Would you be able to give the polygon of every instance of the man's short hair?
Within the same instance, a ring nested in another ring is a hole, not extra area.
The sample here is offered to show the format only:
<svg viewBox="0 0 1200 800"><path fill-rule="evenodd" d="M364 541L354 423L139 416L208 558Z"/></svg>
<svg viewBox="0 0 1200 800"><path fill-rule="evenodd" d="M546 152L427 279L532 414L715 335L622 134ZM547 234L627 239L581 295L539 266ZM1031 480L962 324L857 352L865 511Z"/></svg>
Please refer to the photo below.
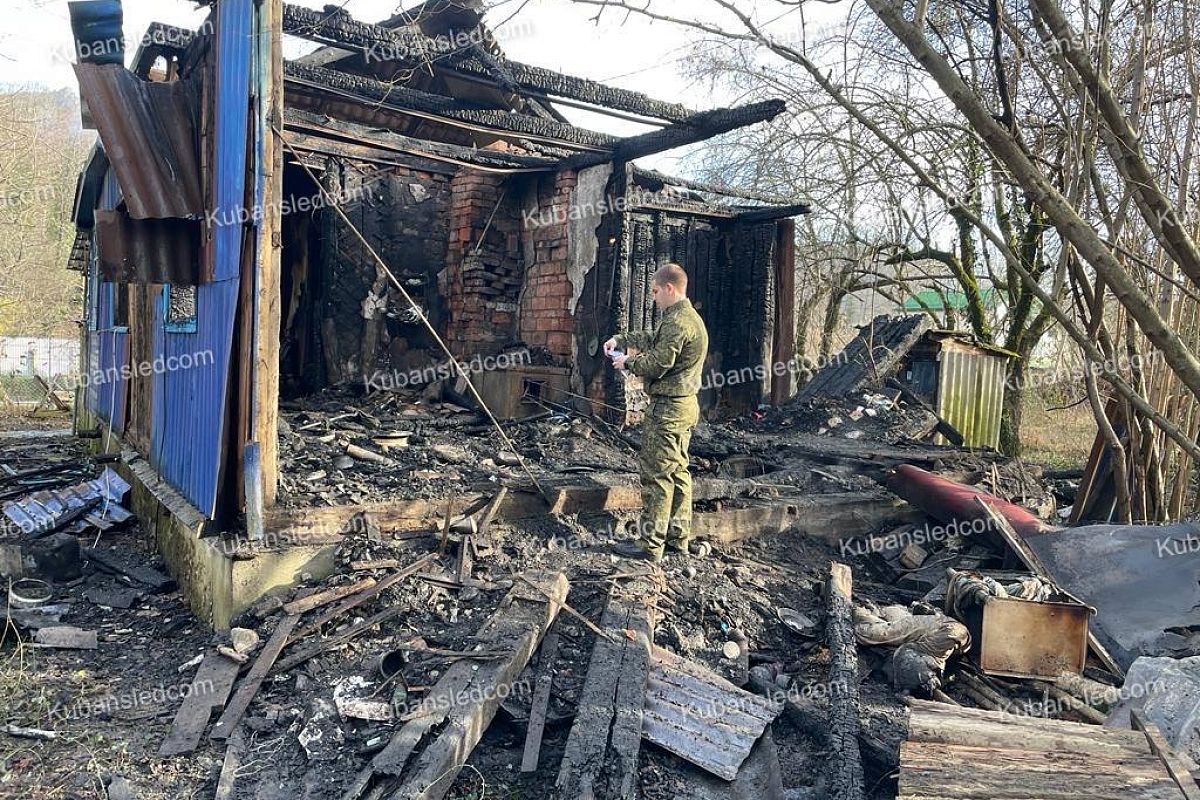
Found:
<svg viewBox="0 0 1200 800"><path fill-rule="evenodd" d="M686 273L682 267L675 263L669 263L659 268L654 274L653 282L660 286L669 284L673 286L682 294L686 292L688 279Z"/></svg>

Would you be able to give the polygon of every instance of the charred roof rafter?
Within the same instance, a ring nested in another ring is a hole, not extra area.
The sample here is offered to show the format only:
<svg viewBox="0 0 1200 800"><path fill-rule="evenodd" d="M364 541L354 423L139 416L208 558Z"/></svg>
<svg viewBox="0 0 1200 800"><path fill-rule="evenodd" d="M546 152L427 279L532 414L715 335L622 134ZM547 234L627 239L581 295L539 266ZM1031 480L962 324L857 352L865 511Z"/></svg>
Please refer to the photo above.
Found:
<svg viewBox="0 0 1200 800"><path fill-rule="evenodd" d="M450 43L407 30L360 22L342 11L331 13L284 4L283 32L319 43L362 53L369 59L377 53L412 67L428 66L432 59L444 60L441 68L476 80L483 79L503 89L506 82L536 98L559 97L587 103L599 110L612 109L673 122L685 120L696 113L680 104L657 100L640 93L497 57L496 62L505 71L502 78L478 58L478 51L472 46L456 48Z"/></svg>
<svg viewBox="0 0 1200 800"><path fill-rule="evenodd" d="M473 127L502 136L524 136L601 152L595 153L603 161L608 160L608 150L618 139L612 136L537 117L509 113L501 110L473 108L460 100L344 72L290 62L285 62L285 77L289 82L349 96L360 100L365 104L406 113L417 113L436 117L448 123Z"/></svg>

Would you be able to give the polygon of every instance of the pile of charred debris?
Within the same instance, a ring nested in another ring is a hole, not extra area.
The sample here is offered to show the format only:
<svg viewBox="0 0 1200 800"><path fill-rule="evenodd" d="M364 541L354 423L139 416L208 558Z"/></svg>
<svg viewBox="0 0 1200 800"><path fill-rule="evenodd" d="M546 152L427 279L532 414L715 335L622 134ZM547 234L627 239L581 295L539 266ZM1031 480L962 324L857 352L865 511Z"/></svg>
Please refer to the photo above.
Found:
<svg viewBox="0 0 1200 800"><path fill-rule="evenodd" d="M940 428L938 416L885 382L859 385L839 399L800 403L698 428L693 441L697 530L711 547L706 557L668 556L660 565L616 560L607 549L637 519L636 428L622 430L563 404L500 423L506 436L449 381L440 386L370 393L335 388L282 407L280 513L294 518L336 507L360 508L338 536L332 573L270 592L216 635L194 620L148 544L154 536L122 506L129 485L73 439L5 440L0 484L8 533L0 562L9 585L4 670L22 667L0 734L15 738L0 784L66 788L61 796L269 798L713 798L1072 797L1071 776L1091 775L1091 797L1125 797L1126 778L1148 797L1195 797L1189 760L1200 756L1195 698L1200 681L1195 557L1161 558L1152 572L1130 527L1057 530L1046 523L1071 501L1071 481L1046 482L1041 468L989 452L929 444ZM121 747L120 759L92 761L80 783L81 741L100 732ZM1061 770L1038 773L1058 791L1049 795L1023 759L1045 739ZM418 498L446 504L434 520L388 515L386 505ZM1111 795L1095 789L1104 749L1122 760ZM163 701L113 705L148 688L177 686ZM1194 537L1187 525L1151 529L1158 536Z"/></svg>

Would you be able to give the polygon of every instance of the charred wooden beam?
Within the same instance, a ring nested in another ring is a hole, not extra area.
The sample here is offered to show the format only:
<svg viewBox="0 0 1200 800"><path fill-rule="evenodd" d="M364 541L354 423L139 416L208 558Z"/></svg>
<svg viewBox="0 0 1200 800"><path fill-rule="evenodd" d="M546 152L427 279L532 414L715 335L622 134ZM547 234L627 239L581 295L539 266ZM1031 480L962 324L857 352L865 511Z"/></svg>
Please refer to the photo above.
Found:
<svg viewBox="0 0 1200 800"><path fill-rule="evenodd" d="M613 800L631 800L638 791L638 768L646 685L649 675L653 628L650 606L657 589L652 579L638 578L626 587L612 586L601 623L603 634L596 637L575 719L566 744L556 783L561 798L601 797Z"/></svg>
<svg viewBox="0 0 1200 800"><path fill-rule="evenodd" d="M563 166L567 169L580 169L602 163L607 160L631 161L637 158L691 144L756 123L773 119L785 110L785 101L774 99L736 107L715 109L698 113L684 120L647 133L618 140L615 144L612 155L603 157L592 154L582 154L563 160Z"/></svg>
<svg viewBox="0 0 1200 800"><path fill-rule="evenodd" d="M826 586L826 638L830 653L829 686L836 689L830 706L830 736L832 747L830 778L830 796L835 800L864 800L864 775L858 741L861 726L860 715L858 660L853 618L853 577L849 566L834 562Z"/></svg>
<svg viewBox="0 0 1200 800"><path fill-rule="evenodd" d="M790 204L794 200L780 196L732 187L723 186L682 178L635 166L633 172L634 180L637 185L655 192L661 191L664 187L669 186L692 190L697 192L750 200L781 206Z"/></svg>
<svg viewBox="0 0 1200 800"><path fill-rule="evenodd" d="M415 112L439 118L451 124L466 123L489 132L527 136L592 148L608 148L618 141L615 137L551 120L493 109L473 108L463 102L447 96L433 94L356 75L287 61L284 74L291 84L309 86L350 96L367 104L407 113ZM599 155L601 163L608 159L607 151Z"/></svg>
<svg viewBox="0 0 1200 800"><path fill-rule="evenodd" d="M687 120L694 113L680 104L656 100L643 94L497 57L495 63L489 64L479 59L473 43L460 47L446 37L428 37L408 29L360 22L341 10L331 13L288 4L284 8L283 32L312 41L360 53L366 61L393 61L410 67L423 67L437 57L440 69L485 79L499 88L578 100L603 109L608 108L671 121Z"/></svg>
<svg viewBox="0 0 1200 800"><path fill-rule="evenodd" d="M766 207L743 210L736 214L736 220L745 223L756 223L788 218L807 213L811 210L809 205L802 203L795 203L787 205Z"/></svg>
<svg viewBox="0 0 1200 800"><path fill-rule="evenodd" d="M557 159L487 150L414 138L368 126L343 121L299 109L288 108L285 112L285 136L291 136L289 141L299 149L305 149L304 140L311 136L360 144L375 148L428 158L460 162L498 169L556 169Z"/></svg>

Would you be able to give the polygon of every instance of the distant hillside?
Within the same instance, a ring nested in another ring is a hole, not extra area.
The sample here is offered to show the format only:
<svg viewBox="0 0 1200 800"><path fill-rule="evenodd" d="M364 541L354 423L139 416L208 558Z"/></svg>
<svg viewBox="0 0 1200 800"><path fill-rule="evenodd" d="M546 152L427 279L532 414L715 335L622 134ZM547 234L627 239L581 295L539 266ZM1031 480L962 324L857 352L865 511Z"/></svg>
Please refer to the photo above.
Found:
<svg viewBox="0 0 1200 800"><path fill-rule="evenodd" d="M77 176L96 134L80 128L78 99L70 91L0 90L0 335L75 336L78 330L72 321L81 316L82 276L65 268L75 229L70 220Z"/></svg>

